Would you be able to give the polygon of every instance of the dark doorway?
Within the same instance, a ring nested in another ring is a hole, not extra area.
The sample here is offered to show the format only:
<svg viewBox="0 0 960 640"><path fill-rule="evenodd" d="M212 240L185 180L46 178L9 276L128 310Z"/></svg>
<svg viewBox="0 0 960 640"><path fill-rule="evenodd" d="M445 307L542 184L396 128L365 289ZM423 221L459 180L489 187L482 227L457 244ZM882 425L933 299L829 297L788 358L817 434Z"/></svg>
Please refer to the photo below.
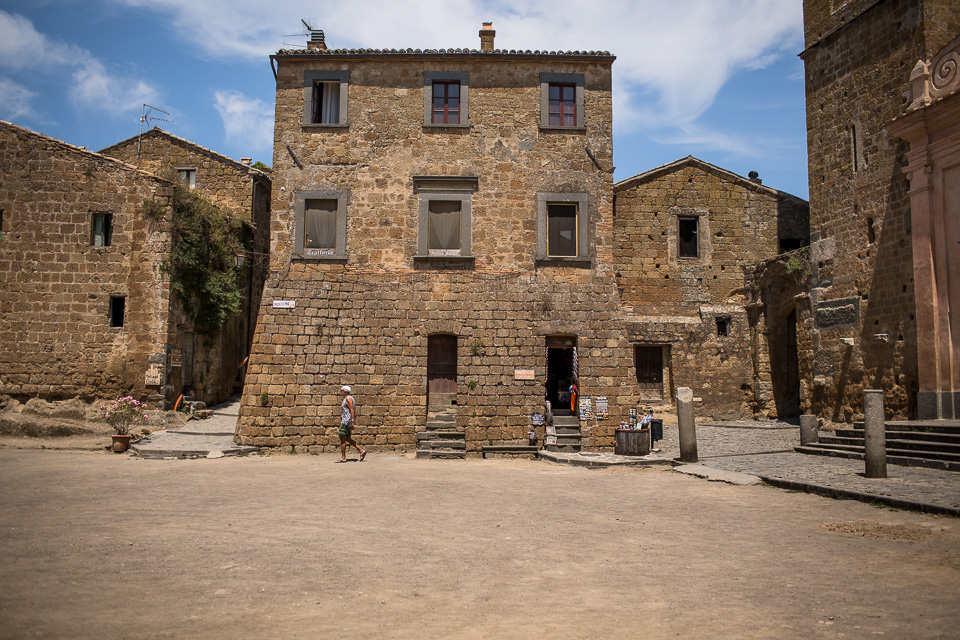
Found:
<svg viewBox="0 0 960 640"><path fill-rule="evenodd" d="M768 329L771 374L774 398L778 417L782 418L799 416L801 412L800 405L800 383L797 332L797 316L795 307L786 315L774 308L770 309L769 330Z"/></svg>
<svg viewBox="0 0 960 640"><path fill-rule="evenodd" d="M653 346L634 346L636 376L639 390L639 396L642 401L653 401L660 402L663 398L663 347L659 345Z"/></svg>
<svg viewBox="0 0 960 640"><path fill-rule="evenodd" d="M579 386L577 379L577 368L576 337L549 337L547 341L547 370L545 394L545 399L551 402L554 415L571 415L575 414L575 408L572 404L570 387L575 384Z"/></svg>
<svg viewBox="0 0 960 640"><path fill-rule="evenodd" d="M455 405L457 401L457 337L452 335L433 335L428 337L427 375L428 397L428 408L440 408Z"/></svg>

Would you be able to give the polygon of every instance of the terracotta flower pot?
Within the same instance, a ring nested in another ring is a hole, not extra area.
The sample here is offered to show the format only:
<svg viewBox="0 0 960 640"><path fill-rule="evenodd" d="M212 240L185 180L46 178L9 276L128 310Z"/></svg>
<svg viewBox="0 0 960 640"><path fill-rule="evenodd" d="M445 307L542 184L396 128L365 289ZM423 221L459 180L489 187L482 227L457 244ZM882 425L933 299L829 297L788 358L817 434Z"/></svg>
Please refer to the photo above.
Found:
<svg viewBox="0 0 960 640"><path fill-rule="evenodd" d="M117 453L122 453L128 450L131 437L130 435L112 435L113 442L112 447L113 451Z"/></svg>

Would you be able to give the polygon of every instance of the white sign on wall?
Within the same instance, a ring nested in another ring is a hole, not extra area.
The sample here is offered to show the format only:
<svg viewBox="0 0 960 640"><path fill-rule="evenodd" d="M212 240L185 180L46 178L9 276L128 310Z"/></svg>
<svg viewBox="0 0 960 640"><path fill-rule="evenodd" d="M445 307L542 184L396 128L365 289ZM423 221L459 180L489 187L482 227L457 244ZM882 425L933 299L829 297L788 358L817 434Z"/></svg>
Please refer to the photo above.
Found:
<svg viewBox="0 0 960 640"><path fill-rule="evenodd" d="M296 300L273 300L273 308L277 308L290 309L295 308L296 304Z"/></svg>

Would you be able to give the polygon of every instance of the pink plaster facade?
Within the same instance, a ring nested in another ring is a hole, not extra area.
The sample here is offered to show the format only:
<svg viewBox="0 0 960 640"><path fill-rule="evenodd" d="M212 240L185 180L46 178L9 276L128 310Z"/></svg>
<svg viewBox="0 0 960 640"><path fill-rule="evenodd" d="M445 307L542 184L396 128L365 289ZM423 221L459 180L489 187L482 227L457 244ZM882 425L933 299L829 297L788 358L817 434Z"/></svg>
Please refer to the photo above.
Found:
<svg viewBox="0 0 960 640"><path fill-rule="evenodd" d="M912 101L906 112L888 126L892 133L908 142L907 165L903 170L910 182L910 196L919 380L918 419L960 418L960 34L929 60L917 62L911 77Z"/></svg>

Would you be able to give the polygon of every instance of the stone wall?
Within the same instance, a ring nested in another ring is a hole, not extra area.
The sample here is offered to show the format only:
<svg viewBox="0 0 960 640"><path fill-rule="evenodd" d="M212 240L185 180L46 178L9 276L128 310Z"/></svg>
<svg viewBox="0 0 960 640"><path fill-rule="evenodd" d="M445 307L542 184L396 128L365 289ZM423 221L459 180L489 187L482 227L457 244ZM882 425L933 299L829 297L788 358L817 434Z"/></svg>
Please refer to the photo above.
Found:
<svg viewBox="0 0 960 640"><path fill-rule="evenodd" d="M158 264L167 254L170 236L163 219L144 218L139 207L146 198L166 201L169 187L162 179L113 160L6 123L0 123L0 209L2 216L0 256L0 393L21 398L59 399L78 396L88 400L131 393L140 398L156 392L157 386L147 387L144 378L150 363L162 364L166 358L168 286ZM91 226L94 213L112 214L113 230L111 246L92 246ZM111 296L125 298L123 327L110 327Z"/></svg>
<svg viewBox="0 0 960 640"><path fill-rule="evenodd" d="M251 221L249 232L253 252L242 273L244 294L243 310L232 318L214 335L196 330L178 300L174 300L171 310L177 330L170 348L182 354L193 346L193 363L187 372L182 366L171 366L168 371L168 393L173 401L182 392L210 404L224 402L237 392L242 384L244 370L242 363L249 353L256 313L259 308L268 265L271 181L265 173L242 163L180 138L156 127L140 136L131 138L101 150L102 154L117 158L162 176L169 170L190 170L195 172L195 187L217 206L245 214Z"/></svg>
<svg viewBox="0 0 960 640"><path fill-rule="evenodd" d="M960 29L960 16L953 1L907 0L844 3L840 11L833 1L805 1L804 14L807 40L805 52L811 223L812 311L809 363L810 410L833 422L849 422L861 416L863 388L884 389L888 416L903 418L915 415L917 384L916 339L908 183L902 172L906 147L883 128L906 108L909 101L909 74L917 60L927 58Z"/></svg>
<svg viewBox="0 0 960 640"><path fill-rule="evenodd" d="M670 377L677 386L689 386L703 399L701 414L720 416L784 415L775 409L777 405L756 390L751 321L746 307L748 280L757 264L779 254L780 237L806 242L807 210L804 202L691 157L617 183L614 256L615 270L630 341L639 344L668 345ZM698 219L698 257L678 257L678 217ZM665 384L663 401L673 402L673 389Z"/></svg>
<svg viewBox="0 0 960 640"><path fill-rule="evenodd" d="M613 236L610 56L364 54L344 52L311 56L282 52L278 57L271 278L265 289L241 411L240 436L244 443L323 450L336 448L340 384L351 384L360 409L360 443L384 449L412 449L427 414L427 339L434 334L457 335L456 424L466 432L468 450L477 451L482 444L524 441L532 412L543 410L547 336L576 337L582 394L609 397L611 419L583 426L586 447L612 447L614 426L636 402L631 350L617 316L617 293L613 270ZM462 176L476 187L470 194L470 255L447 261L418 257L420 192L416 178ZM573 263L538 260L537 193L585 194L590 255ZM345 256L295 259L297 197L313 191L346 197ZM540 72L584 74L584 128L573 130L540 128ZM469 127L424 126L424 72L469 73ZM339 126L302 125L305 72L349 71L347 124ZM516 380L516 370L533 370L534 380ZM295 308L273 308L275 299L295 304Z"/></svg>

